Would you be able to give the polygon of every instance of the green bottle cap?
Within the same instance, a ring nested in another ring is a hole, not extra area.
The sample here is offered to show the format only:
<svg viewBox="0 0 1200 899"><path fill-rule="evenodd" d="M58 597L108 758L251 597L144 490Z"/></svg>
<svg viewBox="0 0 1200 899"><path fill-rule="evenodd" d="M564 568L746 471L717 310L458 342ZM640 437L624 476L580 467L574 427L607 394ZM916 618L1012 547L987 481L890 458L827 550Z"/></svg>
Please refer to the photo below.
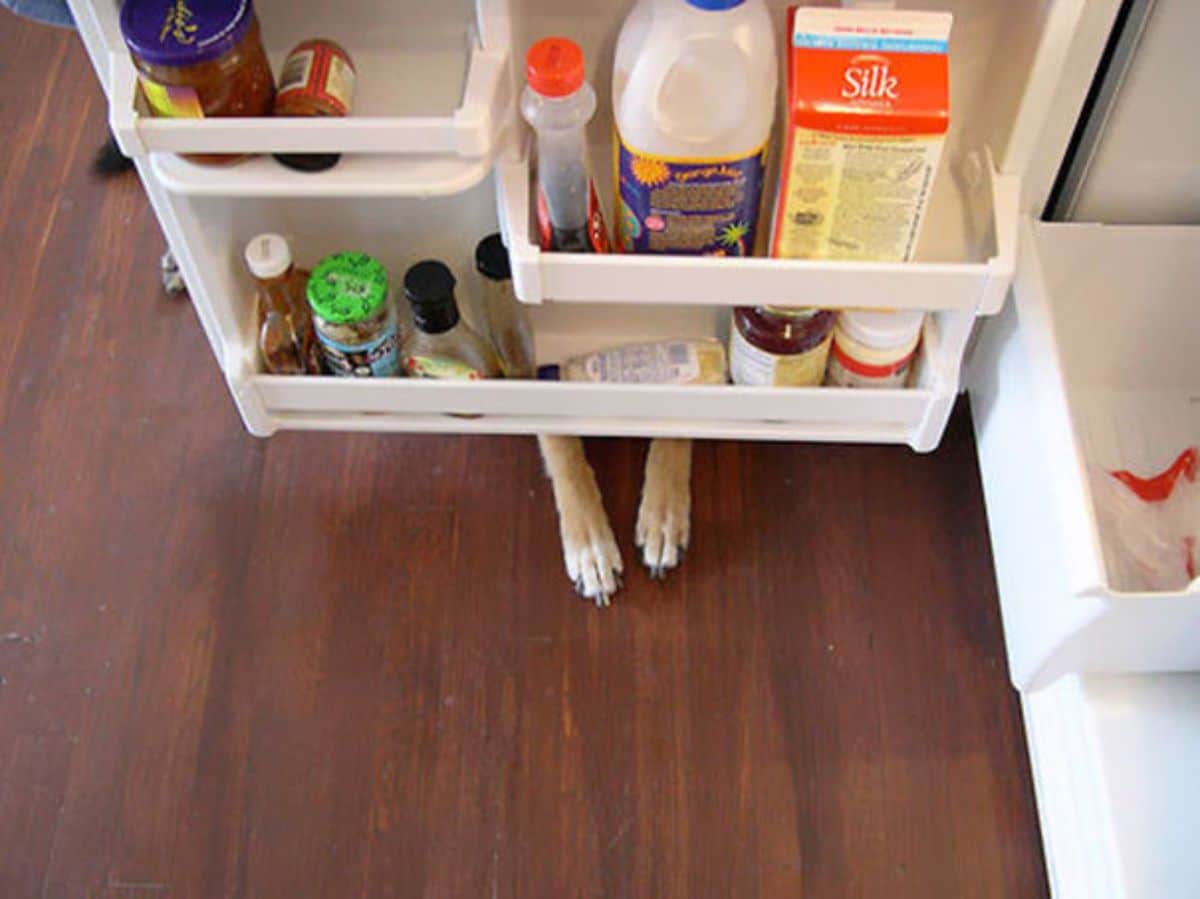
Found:
<svg viewBox="0 0 1200 899"><path fill-rule="evenodd" d="M321 319L334 324L349 324L365 320L376 314L386 301L388 289L388 273L379 261L364 253L343 252L326 257L313 270L307 285L307 298L313 310Z"/></svg>

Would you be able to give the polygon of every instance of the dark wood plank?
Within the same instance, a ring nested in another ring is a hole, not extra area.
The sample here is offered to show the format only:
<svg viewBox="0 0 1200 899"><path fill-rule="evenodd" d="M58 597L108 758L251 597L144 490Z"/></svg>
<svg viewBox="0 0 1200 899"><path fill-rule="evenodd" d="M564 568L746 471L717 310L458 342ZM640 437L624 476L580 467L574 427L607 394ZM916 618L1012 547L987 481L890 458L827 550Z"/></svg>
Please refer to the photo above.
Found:
<svg viewBox="0 0 1200 899"><path fill-rule="evenodd" d="M925 458L900 449L709 443L695 448L693 549L682 570L660 585L637 570L630 541L644 449L637 441L593 441L588 447L631 570L615 609L600 612L572 598L562 569L552 505L531 440L285 434L263 443L244 434L189 306L160 296L156 268L161 239L135 178L95 181L86 164L103 136L104 107L82 50L69 35L4 19L0 31L1 229L8 260L0 277L0 715L0 895L6 897L540 897L1035 897L1047 895L1017 700L1008 686L973 444L961 409L940 451Z"/></svg>

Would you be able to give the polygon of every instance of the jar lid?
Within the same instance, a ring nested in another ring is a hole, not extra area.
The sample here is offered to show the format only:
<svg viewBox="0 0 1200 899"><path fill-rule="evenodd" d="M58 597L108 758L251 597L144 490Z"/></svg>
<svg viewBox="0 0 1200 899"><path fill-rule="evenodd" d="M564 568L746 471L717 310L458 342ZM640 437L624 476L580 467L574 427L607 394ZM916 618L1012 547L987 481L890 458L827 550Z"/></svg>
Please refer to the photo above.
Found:
<svg viewBox="0 0 1200 899"><path fill-rule="evenodd" d="M436 304L454 300L454 291L456 281L450 269L443 263L437 260L425 260L415 264L407 270L404 280L404 287L407 298L415 306Z"/></svg>
<svg viewBox="0 0 1200 899"><path fill-rule="evenodd" d="M276 278L285 273L293 265L289 246L285 238L277 234L265 233L256 236L249 241L244 252L245 261L251 274L258 278L265 279Z"/></svg>
<svg viewBox="0 0 1200 899"><path fill-rule="evenodd" d="M817 307L792 307L768 305L760 307L756 307L759 311L773 317L794 320L808 320L828 311Z"/></svg>
<svg viewBox="0 0 1200 899"><path fill-rule="evenodd" d="M181 67L215 59L232 49L246 34L253 19L253 0L126 0L121 10L120 23L123 36L132 53L147 64Z"/></svg>
<svg viewBox="0 0 1200 899"><path fill-rule="evenodd" d="M538 41L528 50L526 58L526 74L529 87L538 94L549 97L563 97L572 94L583 85L585 76L584 59L581 48L569 39L561 37L549 37Z"/></svg>
<svg viewBox="0 0 1200 899"><path fill-rule="evenodd" d="M697 8L708 11L723 11L735 8L743 4L746 0L687 0L688 4Z"/></svg>
<svg viewBox="0 0 1200 899"><path fill-rule="evenodd" d="M386 301L388 286L387 270L379 261L364 253L344 252L325 257L313 270L307 285L307 297L312 309L321 319L334 324L348 324L364 320L376 314Z"/></svg>
<svg viewBox="0 0 1200 899"><path fill-rule="evenodd" d="M483 275L491 280L502 281L511 279L511 266L508 252L503 243L501 234L490 234L478 243L475 253L475 261L477 270Z"/></svg>
<svg viewBox="0 0 1200 899"><path fill-rule="evenodd" d="M837 327L854 341L869 347L887 349L906 346L918 339L926 312L919 310L885 310L843 310L838 314Z"/></svg>
<svg viewBox="0 0 1200 899"><path fill-rule="evenodd" d="M414 326L419 330L429 334L443 333L454 327L460 320L454 293L456 281L449 267L437 260L424 260L410 267L404 278L404 289L411 306Z"/></svg>

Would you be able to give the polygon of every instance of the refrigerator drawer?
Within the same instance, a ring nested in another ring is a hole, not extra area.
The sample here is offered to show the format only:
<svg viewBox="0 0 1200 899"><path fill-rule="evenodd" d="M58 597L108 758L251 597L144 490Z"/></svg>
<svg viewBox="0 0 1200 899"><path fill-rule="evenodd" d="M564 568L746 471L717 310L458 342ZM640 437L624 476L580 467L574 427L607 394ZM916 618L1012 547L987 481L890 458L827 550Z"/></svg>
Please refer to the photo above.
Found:
<svg viewBox="0 0 1200 899"><path fill-rule="evenodd" d="M1165 528L1159 536L1166 541L1180 540L1178 581L1152 590L1138 580L1148 574L1127 558L1144 521L1161 521L1168 507L1139 501L1109 474L1121 468L1144 477L1165 467L1186 445L1200 443L1200 308L1195 301L1195 285L1200 278L1200 227L1120 227L1027 222L1011 307L985 327L969 376L1012 675L1019 688L1032 689L1069 672L1125 673L1200 670L1200 581L1187 582L1183 536ZM1185 474L1175 484L1180 503L1198 488Z"/></svg>

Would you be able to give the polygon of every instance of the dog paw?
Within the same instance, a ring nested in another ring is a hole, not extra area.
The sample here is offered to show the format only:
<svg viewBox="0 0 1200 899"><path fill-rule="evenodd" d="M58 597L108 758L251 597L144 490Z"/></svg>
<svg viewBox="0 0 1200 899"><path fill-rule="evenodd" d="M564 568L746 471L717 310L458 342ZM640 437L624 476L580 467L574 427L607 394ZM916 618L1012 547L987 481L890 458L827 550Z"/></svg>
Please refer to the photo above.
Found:
<svg viewBox="0 0 1200 899"><path fill-rule="evenodd" d="M682 561L690 536L690 521L688 496L661 494L657 497L645 496L640 506L634 539L642 554L642 560L652 577L661 579Z"/></svg>
<svg viewBox="0 0 1200 899"><path fill-rule="evenodd" d="M186 289L182 274L171 250L167 249L160 258L160 274L164 290L170 294L180 294Z"/></svg>
<svg viewBox="0 0 1200 899"><path fill-rule="evenodd" d="M620 587L623 565L615 539L603 510L599 509L599 517L591 516L591 521L585 517L563 529L563 550L567 573L579 595L595 602L597 606L609 606L612 597Z"/></svg>
<svg viewBox="0 0 1200 899"><path fill-rule="evenodd" d="M643 562L653 577L660 579L681 562L690 538L690 469L691 445L689 441L657 440L652 444L647 463L645 482L635 530L635 543L641 549Z"/></svg>
<svg viewBox="0 0 1200 899"><path fill-rule="evenodd" d="M552 484L559 515L560 534L566 570L578 594L606 607L619 587L623 565L592 469L587 463L580 438L560 435L539 435L538 442Z"/></svg>

